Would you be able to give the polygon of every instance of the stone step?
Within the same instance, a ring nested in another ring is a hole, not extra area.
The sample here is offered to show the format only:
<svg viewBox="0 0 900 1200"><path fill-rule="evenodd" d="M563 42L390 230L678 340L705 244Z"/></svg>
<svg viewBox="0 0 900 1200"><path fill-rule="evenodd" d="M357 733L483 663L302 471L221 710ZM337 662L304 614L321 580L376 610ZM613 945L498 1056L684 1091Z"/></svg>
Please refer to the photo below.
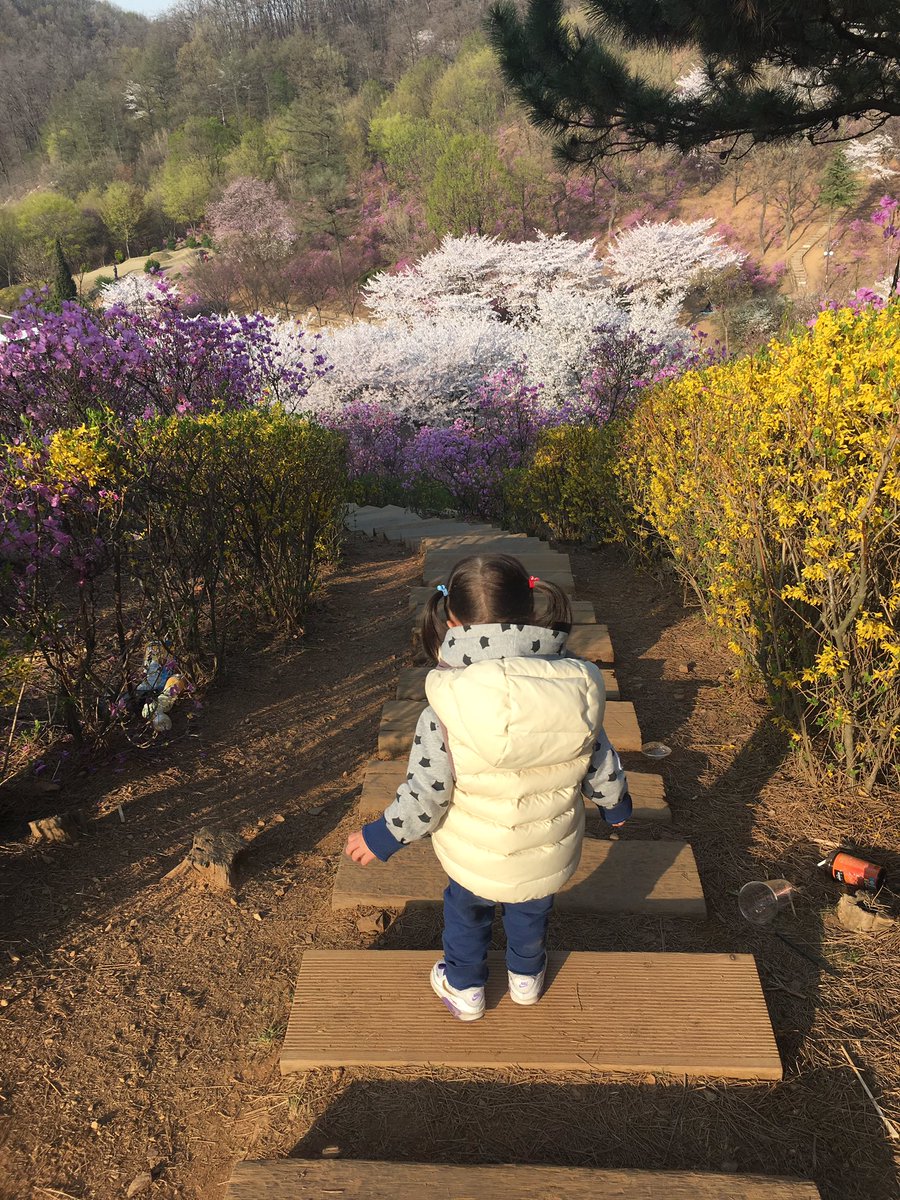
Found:
<svg viewBox="0 0 900 1200"><path fill-rule="evenodd" d="M569 600L574 623L580 625L597 623L596 613L592 602L573 599L570 595ZM419 628L424 612L424 605L422 601L416 602L411 596L409 608L414 615L414 628ZM435 589L428 588L426 595L430 596ZM539 615L543 610L538 608Z"/></svg>
<svg viewBox="0 0 900 1200"><path fill-rule="evenodd" d="M247 1161L234 1164L224 1200L322 1200L334 1197L340 1200L420 1200L430 1196L438 1200L597 1200L821 1200L814 1183L753 1175L623 1169L592 1169L533 1165L466 1165L327 1159L308 1160L293 1158L269 1161Z"/></svg>
<svg viewBox="0 0 900 1200"><path fill-rule="evenodd" d="M381 756L395 758L408 754L411 747L416 724L424 706L421 701L409 700L392 700L384 702L378 737L378 751ZM622 701L609 701L606 706L603 724L612 746L619 752L640 751L642 744L642 739L633 704Z"/></svg>
<svg viewBox="0 0 900 1200"><path fill-rule="evenodd" d="M404 669L399 675L395 698L399 700L416 700L425 701L425 679L432 667L423 666ZM608 701L620 699L617 681L613 670L605 669L602 673Z"/></svg>
<svg viewBox="0 0 900 1200"><path fill-rule="evenodd" d="M394 800L399 786L406 780L406 757L402 759L384 760L373 759L368 762L357 810L361 822L367 822L379 817ZM665 800L664 783L662 775L628 771L627 776L628 784L633 803L633 819L667 823L671 822L671 811ZM598 816L597 806L593 801L584 800L587 816Z"/></svg>
<svg viewBox="0 0 900 1200"><path fill-rule="evenodd" d="M706 918L706 907L693 853L688 844L678 841L612 841L585 838L578 871L556 896L556 906L560 911L585 914L639 914L656 916ZM337 911L366 907L404 908L408 905L439 905L448 880L433 850L430 837L405 846L386 863L377 862L363 868L343 854L339 862L332 895L332 908Z"/></svg>
<svg viewBox="0 0 900 1200"><path fill-rule="evenodd" d="M505 964L500 956L492 956L486 1016L473 1024L454 1021L430 990L429 974L438 954L434 951L346 951L308 950L303 958L280 1060L282 1074L325 1067L516 1069L586 1073L645 1072L683 1076L759 1080L781 1080L782 1068L754 959L750 955L706 953L552 953L549 957L546 993L535 1007L516 1006L508 997Z"/></svg>

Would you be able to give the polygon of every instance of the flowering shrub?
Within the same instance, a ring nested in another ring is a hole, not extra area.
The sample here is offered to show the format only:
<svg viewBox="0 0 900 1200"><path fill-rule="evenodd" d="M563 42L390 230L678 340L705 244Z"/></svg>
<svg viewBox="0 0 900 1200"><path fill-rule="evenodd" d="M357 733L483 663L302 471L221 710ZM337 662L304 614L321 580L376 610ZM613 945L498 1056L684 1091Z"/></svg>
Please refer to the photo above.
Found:
<svg viewBox="0 0 900 1200"><path fill-rule="evenodd" d="M324 361L312 338L306 355L295 353L287 360L277 324L264 316L191 316L186 313L183 300L162 281L157 281L158 300L133 307L113 306L101 315L73 303L64 304L60 313L51 313L32 303L18 308L3 330L7 339L0 348L0 435L15 437L22 416L45 430L80 424L101 409L122 420L172 413L203 412L219 399L229 407L241 407L264 398L304 397L312 380L324 373Z"/></svg>
<svg viewBox="0 0 900 1200"><path fill-rule="evenodd" d="M758 355L686 375L644 397L628 430L618 475L637 519L666 541L678 567L743 663L759 674L810 763L819 750L836 771L869 787L880 777L896 780L900 729L900 483L897 303L878 311L825 311L809 332Z"/></svg>

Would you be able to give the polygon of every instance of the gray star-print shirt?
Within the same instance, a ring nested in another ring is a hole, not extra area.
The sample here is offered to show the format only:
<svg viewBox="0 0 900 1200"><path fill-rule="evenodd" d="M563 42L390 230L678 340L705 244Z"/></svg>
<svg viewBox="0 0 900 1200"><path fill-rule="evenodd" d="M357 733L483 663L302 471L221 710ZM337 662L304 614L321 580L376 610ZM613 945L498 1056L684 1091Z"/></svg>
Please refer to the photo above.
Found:
<svg viewBox="0 0 900 1200"><path fill-rule="evenodd" d="M364 827L364 837L371 851L383 861L401 847L430 833L439 825L452 798L454 779L452 764L438 717L429 705L418 720L408 764L406 781L399 788L396 798L381 818ZM498 658L566 656L567 633L531 625L492 624L473 626L459 626L448 630L440 649L440 664L448 668L463 668L475 662ZM630 817L631 804L624 772L617 754L601 729L582 789L585 795L596 803L607 821L617 823Z"/></svg>

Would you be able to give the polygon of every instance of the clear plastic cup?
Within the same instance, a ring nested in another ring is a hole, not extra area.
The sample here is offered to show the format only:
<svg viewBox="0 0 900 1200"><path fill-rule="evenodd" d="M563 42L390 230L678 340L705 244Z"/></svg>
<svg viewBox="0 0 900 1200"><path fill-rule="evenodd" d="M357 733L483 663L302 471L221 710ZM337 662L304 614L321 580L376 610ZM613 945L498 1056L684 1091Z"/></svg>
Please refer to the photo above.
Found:
<svg viewBox="0 0 900 1200"><path fill-rule="evenodd" d="M739 909L743 917L749 922L755 925L766 925L772 922L778 913L789 907L793 909L794 884L784 878L764 881L751 881L742 886L738 896Z"/></svg>

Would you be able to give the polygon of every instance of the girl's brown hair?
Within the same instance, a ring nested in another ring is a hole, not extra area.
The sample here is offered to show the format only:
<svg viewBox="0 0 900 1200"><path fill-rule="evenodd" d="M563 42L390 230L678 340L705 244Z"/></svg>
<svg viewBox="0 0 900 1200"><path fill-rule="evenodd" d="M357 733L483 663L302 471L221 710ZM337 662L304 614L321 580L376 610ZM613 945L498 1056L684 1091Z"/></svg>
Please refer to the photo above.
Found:
<svg viewBox="0 0 900 1200"><path fill-rule="evenodd" d="M448 626L448 613L463 625L475 625L500 623L541 625L569 633L572 623L572 611L567 595L555 584L531 577L518 559L507 554L465 557L454 566L446 585L447 595L437 588L425 604L422 625L422 645L430 659L437 662L441 644ZM539 617L535 603L537 596L546 602Z"/></svg>

